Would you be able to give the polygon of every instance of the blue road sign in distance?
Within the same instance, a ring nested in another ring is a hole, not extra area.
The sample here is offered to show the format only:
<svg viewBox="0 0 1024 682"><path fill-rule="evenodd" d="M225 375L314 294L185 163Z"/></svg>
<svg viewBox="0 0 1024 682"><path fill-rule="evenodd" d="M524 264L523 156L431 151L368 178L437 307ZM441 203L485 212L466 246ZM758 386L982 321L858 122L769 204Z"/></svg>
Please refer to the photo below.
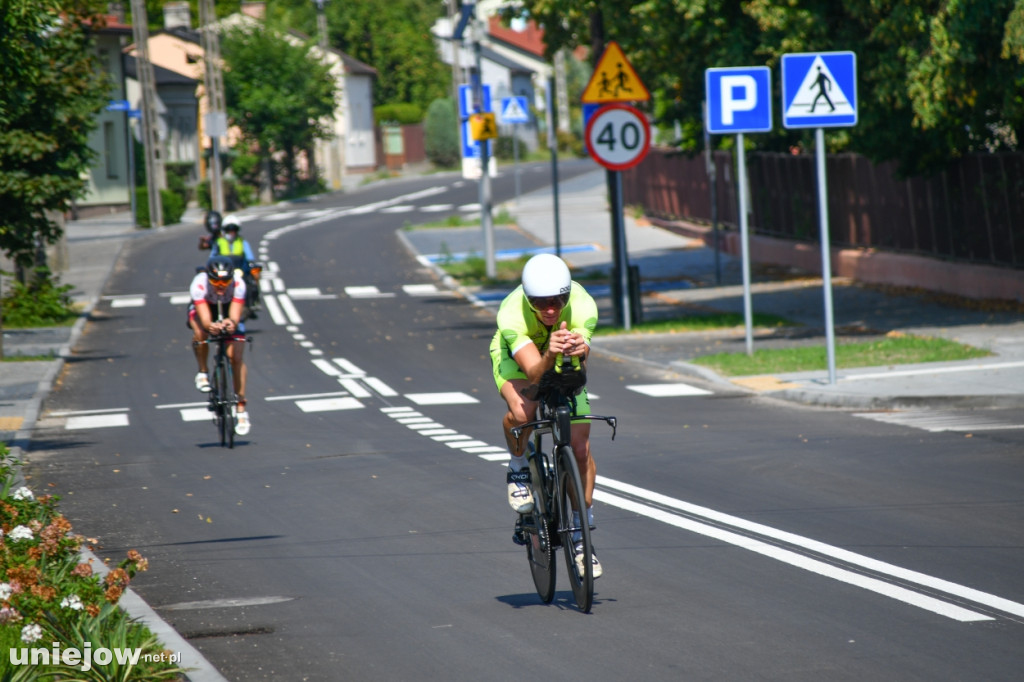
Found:
<svg viewBox="0 0 1024 682"><path fill-rule="evenodd" d="M459 112L461 120L461 126L462 158L467 159L480 158L480 143L473 140L470 131L469 116L474 113L479 113L474 101L475 95L472 85L459 85ZM490 86L485 83L482 87L482 113L492 112Z"/></svg>
<svg viewBox="0 0 1024 682"><path fill-rule="evenodd" d="M708 68L705 72L706 99L708 106L707 132L714 134L757 132L768 132L772 131L771 76L769 67L734 67Z"/></svg>
<svg viewBox="0 0 1024 682"><path fill-rule="evenodd" d="M501 122L506 124L525 123L529 123L529 108L527 96L515 96L513 97L507 97L502 99L500 116Z"/></svg>
<svg viewBox="0 0 1024 682"><path fill-rule="evenodd" d="M858 116L857 109L856 58L854 52L789 53L782 56L782 102L783 124L787 128L846 127L856 125Z"/></svg>

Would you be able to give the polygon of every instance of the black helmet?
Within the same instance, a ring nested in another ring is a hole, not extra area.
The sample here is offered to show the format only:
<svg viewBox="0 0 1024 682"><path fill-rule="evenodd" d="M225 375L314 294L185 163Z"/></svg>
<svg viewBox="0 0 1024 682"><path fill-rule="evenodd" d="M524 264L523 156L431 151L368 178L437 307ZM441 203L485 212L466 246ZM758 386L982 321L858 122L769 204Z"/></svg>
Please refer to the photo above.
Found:
<svg viewBox="0 0 1024 682"><path fill-rule="evenodd" d="M207 261L206 271L209 279L221 283L225 284L233 278L233 271L234 269L232 260L228 257L224 256L214 256Z"/></svg>
<svg viewBox="0 0 1024 682"><path fill-rule="evenodd" d="M210 210L212 211L207 212L204 221L205 228L209 233L214 234L221 230L222 222L222 217L219 212Z"/></svg>

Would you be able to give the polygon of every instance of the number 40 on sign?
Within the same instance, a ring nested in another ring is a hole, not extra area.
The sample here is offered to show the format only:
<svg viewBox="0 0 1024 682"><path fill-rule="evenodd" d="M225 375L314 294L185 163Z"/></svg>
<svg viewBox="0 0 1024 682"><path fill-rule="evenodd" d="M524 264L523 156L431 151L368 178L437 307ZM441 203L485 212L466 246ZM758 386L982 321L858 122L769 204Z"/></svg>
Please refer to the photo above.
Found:
<svg viewBox="0 0 1024 682"><path fill-rule="evenodd" d="M624 104L616 103L603 106L592 115L587 125L585 139L589 152L597 162L610 170L621 171L632 167L639 163L648 153L650 144L650 135L649 126L645 116L639 110Z"/></svg>

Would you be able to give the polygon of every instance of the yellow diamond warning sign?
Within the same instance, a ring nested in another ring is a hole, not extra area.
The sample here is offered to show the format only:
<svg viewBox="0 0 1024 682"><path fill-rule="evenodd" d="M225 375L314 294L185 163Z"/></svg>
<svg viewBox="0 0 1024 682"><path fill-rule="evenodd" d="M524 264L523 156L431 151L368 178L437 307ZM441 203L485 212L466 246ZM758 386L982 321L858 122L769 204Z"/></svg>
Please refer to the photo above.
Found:
<svg viewBox="0 0 1024 682"><path fill-rule="evenodd" d="M600 103L646 101L650 99L650 95L616 41L609 41L581 97L582 103Z"/></svg>
<svg viewBox="0 0 1024 682"><path fill-rule="evenodd" d="M473 140L478 141L496 138L498 137L498 132L495 114L490 111L485 113L478 113L470 115L470 133Z"/></svg>

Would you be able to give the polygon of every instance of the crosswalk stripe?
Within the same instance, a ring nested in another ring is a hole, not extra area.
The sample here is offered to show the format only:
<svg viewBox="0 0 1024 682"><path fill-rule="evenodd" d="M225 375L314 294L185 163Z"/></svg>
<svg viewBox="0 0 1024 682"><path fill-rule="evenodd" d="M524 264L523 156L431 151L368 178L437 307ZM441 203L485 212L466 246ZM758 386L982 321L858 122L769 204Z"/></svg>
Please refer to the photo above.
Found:
<svg viewBox="0 0 1024 682"><path fill-rule="evenodd" d="M698 388L684 383L670 383L666 384L626 385L627 389L652 397L669 397L688 396L709 395L713 393L707 390Z"/></svg>
<svg viewBox="0 0 1024 682"><path fill-rule="evenodd" d="M976 415L965 415L934 410L915 410L917 411L865 413L853 413L854 417L895 425L919 429L931 432L967 432L997 430L1009 430L1024 429L1024 424L1008 423Z"/></svg>

